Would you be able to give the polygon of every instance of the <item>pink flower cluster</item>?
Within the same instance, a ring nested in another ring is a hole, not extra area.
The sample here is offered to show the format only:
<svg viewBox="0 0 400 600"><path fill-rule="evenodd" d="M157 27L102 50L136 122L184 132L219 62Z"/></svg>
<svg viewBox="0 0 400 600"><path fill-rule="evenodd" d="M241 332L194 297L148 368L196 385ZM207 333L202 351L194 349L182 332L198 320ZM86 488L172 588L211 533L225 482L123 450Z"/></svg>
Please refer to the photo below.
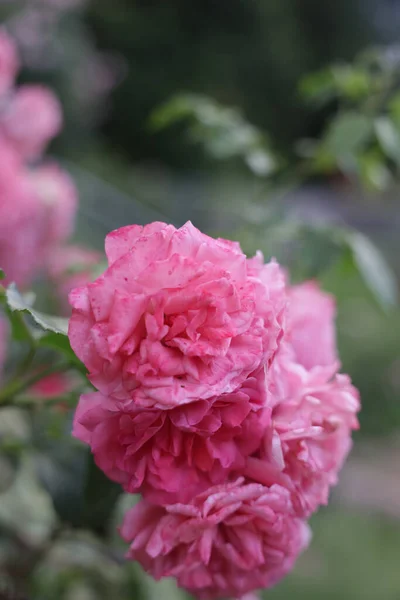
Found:
<svg viewBox="0 0 400 600"><path fill-rule="evenodd" d="M261 253L248 260L237 243L205 236L189 222L179 229L162 223L124 227L106 237L107 270L96 280L73 290L69 296L73 310L69 328L70 345L89 370L89 378L97 391L81 396L74 419L74 435L90 446L99 467L128 492L142 494L143 498L126 516L120 532L131 545L128 556L136 560L157 579L173 576L178 584L200 598L241 597L254 590L272 586L288 572L310 539L307 517L325 502L351 445L351 431L357 427L358 394L347 376L338 374L334 319L335 303L312 282L290 287L280 266L274 261L265 264Z"/></svg>
<svg viewBox="0 0 400 600"><path fill-rule="evenodd" d="M14 44L4 29L0 29L0 267L6 272L6 283L14 281L20 286L28 286L40 272L47 271L52 277L57 270L56 283L65 287L65 277L61 283L61 270L67 270L66 259L76 260L76 252L64 245L72 233L78 204L77 194L72 180L56 163L43 160L43 153L49 143L60 131L62 124L62 113L60 103L51 91L40 85L15 85L19 62ZM82 250L79 259L87 265L93 263L93 257ZM56 267L56 256L60 264Z"/></svg>

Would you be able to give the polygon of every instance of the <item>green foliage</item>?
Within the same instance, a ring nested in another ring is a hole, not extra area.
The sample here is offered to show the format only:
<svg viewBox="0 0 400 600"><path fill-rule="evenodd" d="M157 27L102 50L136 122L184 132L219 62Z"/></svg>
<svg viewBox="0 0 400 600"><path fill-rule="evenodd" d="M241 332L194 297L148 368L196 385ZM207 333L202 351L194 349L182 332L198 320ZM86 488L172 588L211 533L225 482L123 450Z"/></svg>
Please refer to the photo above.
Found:
<svg viewBox="0 0 400 600"><path fill-rule="evenodd" d="M351 251L351 257L363 280L373 295L384 309L392 308L396 306L398 301L398 288L396 278L383 255L376 246L365 236L358 232L352 231L344 234L344 241L349 247Z"/></svg>
<svg viewBox="0 0 400 600"><path fill-rule="evenodd" d="M51 498L56 512L61 521L77 528L89 529L103 537L108 531L109 523L112 517L114 508L122 491L121 487L110 480L98 469L89 450L77 444L72 443L69 430L65 425L65 416L56 416L53 412L36 417L34 443L38 450L36 462L39 479ZM60 425L64 430L58 431L53 428Z"/></svg>
<svg viewBox="0 0 400 600"><path fill-rule="evenodd" d="M68 323L66 319L61 318L44 314L32 308L31 298L21 295L14 284L10 284L6 291L7 305L11 312L21 312L30 316L37 326L42 330L51 332L65 336L67 335Z"/></svg>
<svg viewBox="0 0 400 600"><path fill-rule="evenodd" d="M400 161L400 130L398 92L397 88L400 75L400 61L393 55L390 48L380 48L361 53L353 63L334 65L316 73L306 76L300 83L300 92L306 100L314 105L324 105L334 100L337 105L336 113L328 124L320 140L306 145L307 156L310 161L310 172L327 173L339 171L356 180L369 191L381 192L387 190L399 175Z"/></svg>
<svg viewBox="0 0 400 600"><path fill-rule="evenodd" d="M195 147L189 148L176 134L177 130L163 133L154 138L148 136L144 124L156 107L181 90L196 94L206 94L225 104L240 106L258 127L271 133L278 142L280 151L288 152L295 137L309 135L310 111L295 99L297 82L307 72L322 67L338 57L348 60L365 45L371 42L372 29L362 17L363 9L356 0L338 0L329 4L311 0L295 3L291 0L254 0L250 3L239 0L221 0L214 2L175 0L154 0L147 2L140 0L99 0L90 3L86 20L93 28L100 48L121 52L127 64L127 74L123 83L114 94L110 117L105 132L118 151L134 159L144 160L148 159L175 167L198 168L203 162Z"/></svg>
<svg viewBox="0 0 400 600"><path fill-rule="evenodd" d="M168 102L155 111L151 117L150 123L152 128L157 131L182 120L186 121L188 125L188 133L191 141L202 145L207 154L212 158L219 160L225 160L239 157L255 175L264 177L270 175L276 168L276 161L266 137L260 130L246 121L238 109L225 107L207 97L187 94L175 96Z"/></svg>

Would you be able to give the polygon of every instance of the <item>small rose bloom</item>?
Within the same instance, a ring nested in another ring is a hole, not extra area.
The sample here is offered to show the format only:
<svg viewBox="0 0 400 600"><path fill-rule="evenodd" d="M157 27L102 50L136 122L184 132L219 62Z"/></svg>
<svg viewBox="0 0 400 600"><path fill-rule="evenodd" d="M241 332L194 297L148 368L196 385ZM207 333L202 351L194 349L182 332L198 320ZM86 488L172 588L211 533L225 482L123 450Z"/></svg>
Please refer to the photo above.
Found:
<svg viewBox="0 0 400 600"><path fill-rule="evenodd" d="M288 331L290 331L290 343L295 355L295 360L307 369L311 369L315 366L329 366L337 361L336 336L335 318L336 314L335 302L332 296L321 291L316 282L311 281L291 287L289 291Z"/></svg>
<svg viewBox="0 0 400 600"><path fill-rule="evenodd" d="M50 141L60 132L62 124L62 112L60 103L56 96L46 87L39 85L23 85L17 88L0 117L0 130L3 137L23 156L30 159L41 155Z"/></svg>
<svg viewBox="0 0 400 600"><path fill-rule="evenodd" d="M357 413L360 407L359 395L347 375L337 374L339 366L334 338L334 307L331 298L319 290L315 283L307 283L288 290L289 304L286 334L268 374L269 405L273 407L271 423L257 454L249 458L245 472L248 477L266 485L273 481L277 481L291 490L293 503L299 516L308 516L322 504L327 504L330 487L336 483L338 474L351 448L351 432L358 428Z"/></svg>
<svg viewBox="0 0 400 600"><path fill-rule="evenodd" d="M69 337L74 351L88 368L92 384L105 395L124 400L133 400L139 407L168 408L229 393L237 389L250 374L261 366L269 364L277 350L282 333L284 312L286 301L283 276L278 265L272 262L262 266L262 277L254 274L238 244L205 236L189 222L179 229L163 223L153 223L144 227L136 226L124 227L109 234L105 240L109 267L96 281L71 292L70 299L73 311L69 327Z"/></svg>
<svg viewBox="0 0 400 600"><path fill-rule="evenodd" d="M54 373L46 376L31 387L29 391L31 393L46 399L56 397L66 393L71 389L71 380L63 373Z"/></svg>
<svg viewBox="0 0 400 600"><path fill-rule="evenodd" d="M13 41L4 29L0 27L0 96L4 95L12 87L19 68L19 62L15 45Z"/></svg>
<svg viewBox="0 0 400 600"><path fill-rule="evenodd" d="M238 597L258 589L264 589L273 586L292 569L297 558L309 543L310 533L307 524L295 516L288 491L279 485L267 487L257 484L245 484L242 478L234 482L212 488L194 498L190 503L170 505L163 508L141 501L126 514L121 531L123 538L131 544L128 557L139 562L156 580L166 577L175 577L179 586L201 599Z"/></svg>
<svg viewBox="0 0 400 600"><path fill-rule="evenodd" d="M266 407L265 373L262 369L249 376L238 390L210 399L197 401L170 409L143 408L102 396L100 392L82 395L75 414L73 435L90 445L97 464L111 479L122 484L125 490L132 493L140 492L151 502L162 504L189 501L193 496L214 484L225 482L230 472L244 468L246 458L257 449L270 420L270 411Z"/></svg>

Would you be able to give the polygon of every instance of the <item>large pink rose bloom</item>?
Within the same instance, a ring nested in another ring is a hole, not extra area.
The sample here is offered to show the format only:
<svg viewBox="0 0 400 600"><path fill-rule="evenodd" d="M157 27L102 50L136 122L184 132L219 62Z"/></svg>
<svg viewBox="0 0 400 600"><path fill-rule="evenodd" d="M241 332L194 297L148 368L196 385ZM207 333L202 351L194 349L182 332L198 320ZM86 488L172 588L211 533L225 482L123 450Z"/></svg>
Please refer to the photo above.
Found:
<svg viewBox="0 0 400 600"><path fill-rule="evenodd" d="M20 160L19 156L0 140L0 266L6 273L6 284L14 281L20 286L27 286L35 276L43 258L43 246L42 242L46 224L44 207L38 203L29 181L29 174Z"/></svg>
<svg viewBox="0 0 400 600"><path fill-rule="evenodd" d="M351 431L358 428L356 414L360 407L358 394L347 375L336 374L339 366L336 360L336 350L334 342L334 307L331 297L321 292L315 284L308 283L293 288L289 293L290 300L287 332L268 375L268 385L270 393L269 404L273 405L271 426L268 430L257 454L249 459L245 471L248 477L265 484L277 481L292 491L292 499L299 515L308 516L322 504L327 504L330 487L337 482L337 476L351 447Z"/></svg>
<svg viewBox="0 0 400 600"><path fill-rule="evenodd" d="M266 395L264 368L252 375L235 391L206 400L200 400L167 410L139 408L104 396L98 392L81 396L75 415L73 435L90 445L97 464L110 478L122 484L126 491L133 493L140 491L150 501L160 504L189 501L193 496L214 484L225 482L231 470L241 470L245 465L245 458L256 450L270 421L270 411L265 406Z"/></svg>
<svg viewBox="0 0 400 600"><path fill-rule="evenodd" d="M2 95L9 90L14 82L19 66L18 58L15 46L12 40L4 29L0 28L0 95Z"/></svg>
<svg viewBox="0 0 400 600"><path fill-rule="evenodd" d="M177 231L173 226L157 222L144 227L136 226L124 227L108 235L106 239L106 252L110 268L94 282L71 292L70 299L73 310L69 328L70 342L76 354L88 368L91 382L100 391L117 399L133 400L138 407L169 408L231 392L241 385L248 375L270 361L277 350L282 331L282 315L285 305L284 279L277 263L262 265L262 278L253 274L238 244L204 235L189 222Z"/></svg>
<svg viewBox="0 0 400 600"><path fill-rule="evenodd" d="M310 537L308 526L295 516L288 491L279 485L273 485L268 488L258 484L244 484L242 478L235 482L210 489L194 498L189 504L176 504L161 508L142 501L127 513L120 533L131 544L128 557L137 561L157 580L164 577L175 577L178 584L199 599L237 597L257 589L271 587L291 570L299 554L307 547Z"/></svg>
<svg viewBox="0 0 400 600"><path fill-rule="evenodd" d="M18 88L10 99L0 119L0 130L5 139L23 156L29 158L35 158L41 155L50 141L60 132L62 124L62 112L60 103L56 96L46 87L39 85L23 85Z"/></svg>

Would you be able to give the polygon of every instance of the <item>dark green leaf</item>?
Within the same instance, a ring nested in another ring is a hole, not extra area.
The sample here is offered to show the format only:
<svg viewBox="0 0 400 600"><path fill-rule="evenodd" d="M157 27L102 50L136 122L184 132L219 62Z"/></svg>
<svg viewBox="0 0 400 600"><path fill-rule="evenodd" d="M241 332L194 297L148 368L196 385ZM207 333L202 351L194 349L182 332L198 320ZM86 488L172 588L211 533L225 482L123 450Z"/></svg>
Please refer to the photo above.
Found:
<svg viewBox="0 0 400 600"><path fill-rule="evenodd" d="M265 134L255 126L248 122L238 109L222 105L207 96L188 94L177 96L169 101L154 113L151 119L151 125L153 129L161 129L183 119L188 119L188 133L190 138L194 143L201 144L210 156L219 160L226 160L234 158L241 158L255 175L264 177L276 170L276 161L269 147Z"/></svg>
<svg viewBox="0 0 400 600"><path fill-rule="evenodd" d="M323 228L300 226L293 248L293 252L294 258L291 263L292 276L299 280L310 278L319 277L335 263L342 255L343 249L340 243L336 238L334 230Z"/></svg>
<svg viewBox="0 0 400 600"><path fill-rule="evenodd" d="M370 150L360 155L357 161L359 169L359 175L362 183L367 190L381 192L387 189L393 180L392 175L388 167L384 158L379 150L375 149L376 150Z"/></svg>
<svg viewBox="0 0 400 600"><path fill-rule="evenodd" d="M376 246L365 236L357 232L351 232L346 234L345 239L352 251L355 263L364 281L376 299L385 310L396 305L398 300L398 291L396 278L386 260Z"/></svg>
<svg viewBox="0 0 400 600"><path fill-rule="evenodd" d="M335 95L335 84L333 74L329 69L324 70L309 74L302 78L299 87L300 94L306 99L314 102L323 103L327 101Z"/></svg>
<svg viewBox="0 0 400 600"><path fill-rule="evenodd" d="M373 123L372 119L354 111L347 111L339 114L331 123L323 142L324 148L338 159L339 163L347 163L360 149L364 147L371 137L373 130Z"/></svg>
<svg viewBox="0 0 400 600"><path fill-rule="evenodd" d="M384 153L398 165L400 164L400 135L399 131L391 119L382 116L375 120L375 129L378 141Z"/></svg>
<svg viewBox="0 0 400 600"><path fill-rule="evenodd" d="M335 84L336 87L340 95L351 100L357 100L365 97L371 89L371 76L363 69L357 68L351 65L339 65L332 68L332 72Z"/></svg>
<svg viewBox="0 0 400 600"><path fill-rule="evenodd" d="M117 501L122 492L121 486L113 482L105 476L103 472L97 467L90 452L87 457L86 470L86 475L83 500L83 513L82 518L84 525L100 534L106 533L108 525L115 507Z"/></svg>
<svg viewBox="0 0 400 600"><path fill-rule="evenodd" d="M6 276L3 270L3 269L0 268L0 280L4 280Z"/></svg>
<svg viewBox="0 0 400 600"><path fill-rule="evenodd" d="M77 367L84 373L86 373L86 369L76 356L71 347L68 336L50 331L47 332L37 340L37 345L40 347L48 348L56 351L64 355L64 356L69 362L73 364Z"/></svg>
<svg viewBox="0 0 400 600"><path fill-rule="evenodd" d="M90 450L74 440L71 436L71 419L65 419L65 415L51 411L41 412L34 415L33 442L37 452L37 469L42 484L50 495L55 509L61 520L75 527L91 529L100 534L104 533L109 523L118 497L122 492L122 488L108 479L95 465Z"/></svg>
<svg viewBox="0 0 400 600"><path fill-rule="evenodd" d="M50 331L58 334L66 336L68 328L68 320L63 318L47 315L33 309L30 304L19 292L14 284L11 284L6 291L7 305L12 312L22 312L29 315L40 328L46 331Z"/></svg>
<svg viewBox="0 0 400 600"><path fill-rule="evenodd" d="M166 128L179 121L192 115L193 113L193 108L200 104L200 100L195 96L187 95L180 95L173 98L154 111L151 116L149 122L151 130L156 131Z"/></svg>

